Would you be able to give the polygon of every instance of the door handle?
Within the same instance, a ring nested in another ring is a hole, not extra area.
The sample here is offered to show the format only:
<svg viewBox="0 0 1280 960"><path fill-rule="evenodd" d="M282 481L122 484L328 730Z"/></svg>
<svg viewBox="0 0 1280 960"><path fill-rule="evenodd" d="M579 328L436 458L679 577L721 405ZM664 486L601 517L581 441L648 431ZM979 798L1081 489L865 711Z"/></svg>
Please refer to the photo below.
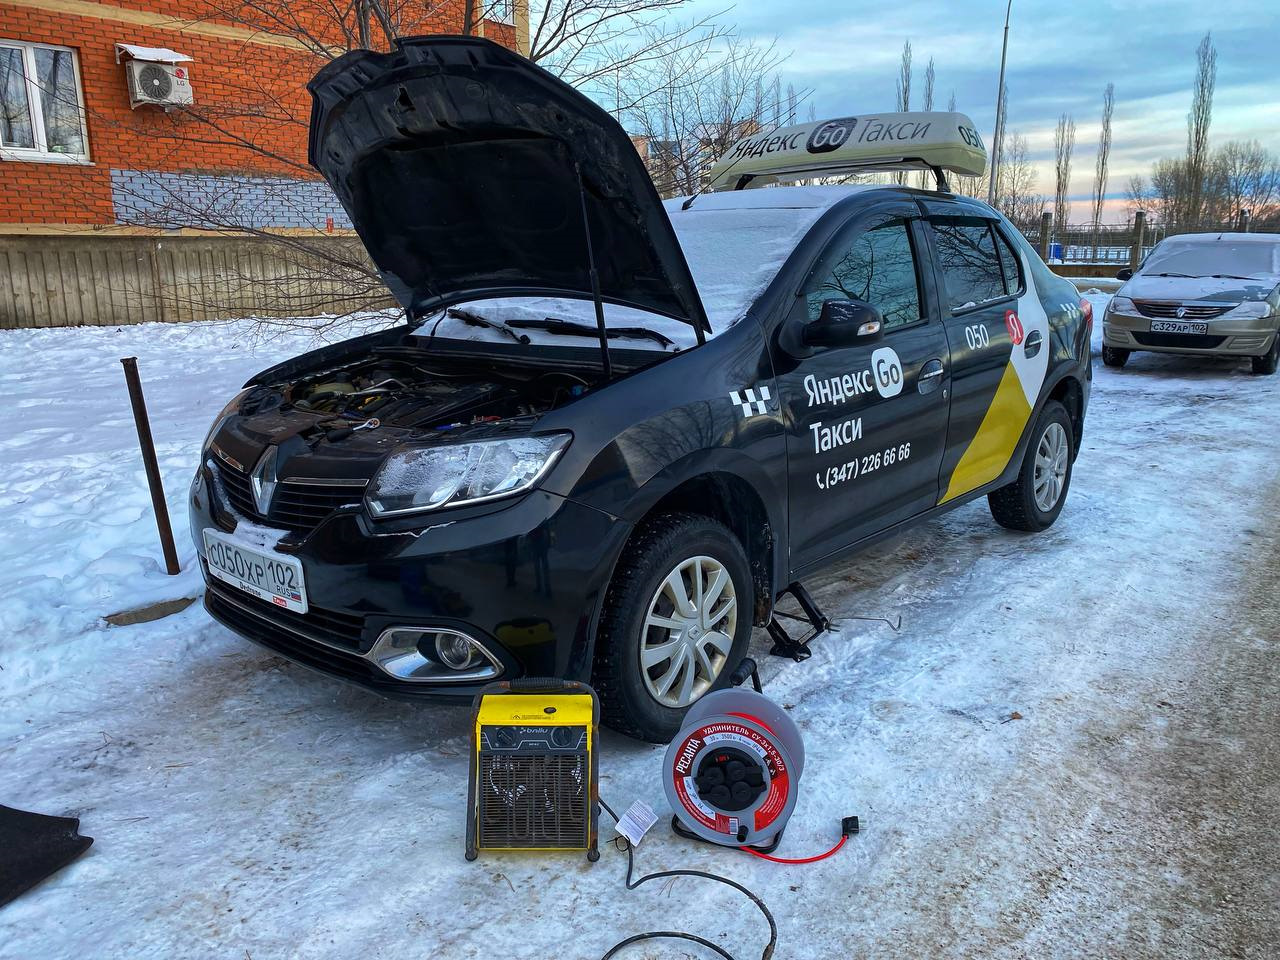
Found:
<svg viewBox="0 0 1280 960"><path fill-rule="evenodd" d="M932 359L923 365L917 379L917 386L919 394L928 394L937 390L941 385L945 371L941 359Z"/></svg>
<svg viewBox="0 0 1280 960"><path fill-rule="evenodd" d="M1032 331L1026 338L1024 345L1024 354L1026 358L1030 359L1035 357L1039 352L1043 344L1043 337L1040 331Z"/></svg>

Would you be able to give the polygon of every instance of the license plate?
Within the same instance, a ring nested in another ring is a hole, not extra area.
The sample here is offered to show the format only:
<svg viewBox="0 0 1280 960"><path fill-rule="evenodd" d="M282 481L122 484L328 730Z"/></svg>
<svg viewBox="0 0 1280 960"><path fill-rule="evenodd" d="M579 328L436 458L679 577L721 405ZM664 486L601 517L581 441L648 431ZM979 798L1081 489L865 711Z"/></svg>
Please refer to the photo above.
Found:
<svg viewBox="0 0 1280 960"><path fill-rule="evenodd" d="M1150 326L1150 332L1157 333L1193 334L1203 335L1207 333L1208 327L1207 323L1177 320L1152 320Z"/></svg>
<svg viewBox="0 0 1280 960"><path fill-rule="evenodd" d="M241 590L286 609L305 614L308 609L302 566L298 559L254 546L215 530L205 528L204 537L206 561L211 575Z"/></svg>

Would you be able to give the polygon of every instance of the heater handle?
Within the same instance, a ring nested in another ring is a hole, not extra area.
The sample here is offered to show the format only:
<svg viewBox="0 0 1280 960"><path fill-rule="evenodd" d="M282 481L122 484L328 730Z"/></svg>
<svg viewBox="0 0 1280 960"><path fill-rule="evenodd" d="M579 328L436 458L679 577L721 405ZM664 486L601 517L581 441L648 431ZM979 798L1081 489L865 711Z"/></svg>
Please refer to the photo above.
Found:
<svg viewBox="0 0 1280 960"><path fill-rule="evenodd" d="M578 682L549 677L525 677L509 681L509 689L513 691L528 692L543 692L567 690L572 691L584 691L584 685Z"/></svg>

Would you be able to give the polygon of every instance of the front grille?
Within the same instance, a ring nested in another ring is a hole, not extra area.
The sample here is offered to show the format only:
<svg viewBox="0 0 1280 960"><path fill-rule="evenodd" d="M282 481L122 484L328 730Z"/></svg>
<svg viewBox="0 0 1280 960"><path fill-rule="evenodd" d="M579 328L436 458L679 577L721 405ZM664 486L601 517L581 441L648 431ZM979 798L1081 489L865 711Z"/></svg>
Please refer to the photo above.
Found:
<svg viewBox="0 0 1280 960"><path fill-rule="evenodd" d="M364 617L324 609L311 605L305 615L278 606L212 578L207 578L207 592L222 604L242 607L243 613L313 643L317 642L347 650L358 655L363 633Z"/></svg>
<svg viewBox="0 0 1280 960"><path fill-rule="evenodd" d="M313 528L337 508L359 504L363 495L363 482L339 485L282 481L277 486L268 519L271 524L299 531L307 531Z"/></svg>
<svg viewBox="0 0 1280 960"><path fill-rule="evenodd" d="M1175 302L1136 300L1134 302L1139 312L1146 317L1165 319L1182 319L1190 321L1215 319L1232 308L1232 305L1217 305ZM1180 315L1179 310L1183 311Z"/></svg>
<svg viewBox="0 0 1280 960"><path fill-rule="evenodd" d="M223 463L217 466L229 500L237 512L276 527L298 532L309 532L336 509L361 503L365 481L359 480L336 482L301 482L294 480L284 480L277 484L269 513L265 516L258 511L252 492L249 475Z"/></svg>
<svg viewBox="0 0 1280 960"><path fill-rule="evenodd" d="M518 755L481 752L479 758L479 846L483 848L562 848L581 849L588 845L587 754Z"/></svg>
<svg viewBox="0 0 1280 960"><path fill-rule="evenodd" d="M1222 344L1226 338L1222 336L1187 334L1155 333L1146 333L1133 331L1132 335L1139 345L1153 347L1165 347L1207 350L1216 348Z"/></svg>

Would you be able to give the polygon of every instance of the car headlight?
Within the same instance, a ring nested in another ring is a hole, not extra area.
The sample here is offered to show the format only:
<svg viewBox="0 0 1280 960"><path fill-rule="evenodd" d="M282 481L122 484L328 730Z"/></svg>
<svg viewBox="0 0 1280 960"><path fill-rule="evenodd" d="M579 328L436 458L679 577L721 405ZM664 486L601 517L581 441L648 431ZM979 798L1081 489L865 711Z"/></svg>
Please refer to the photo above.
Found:
<svg viewBox="0 0 1280 960"><path fill-rule="evenodd" d="M1263 318L1271 315L1272 311L1270 304L1265 301L1247 301L1239 304L1226 313L1223 317L1235 319L1243 319L1250 318L1254 319Z"/></svg>
<svg viewBox="0 0 1280 960"><path fill-rule="evenodd" d="M237 413L242 400L254 387L249 387L239 392L220 412L214 420L201 445L201 452L207 450L214 437L229 418Z"/></svg>
<svg viewBox="0 0 1280 960"><path fill-rule="evenodd" d="M550 435L488 440L437 446L407 448L393 453L382 465L369 486L366 501L371 512L378 517L433 510L441 507L474 503L517 494L530 489L551 467L570 441L570 434Z"/></svg>
<svg viewBox="0 0 1280 960"><path fill-rule="evenodd" d="M1138 315L1138 311L1134 302L1131 298L1122 296L1114 296L1108 304L1107 313L1118 313L1130 315Z"/></svg>

